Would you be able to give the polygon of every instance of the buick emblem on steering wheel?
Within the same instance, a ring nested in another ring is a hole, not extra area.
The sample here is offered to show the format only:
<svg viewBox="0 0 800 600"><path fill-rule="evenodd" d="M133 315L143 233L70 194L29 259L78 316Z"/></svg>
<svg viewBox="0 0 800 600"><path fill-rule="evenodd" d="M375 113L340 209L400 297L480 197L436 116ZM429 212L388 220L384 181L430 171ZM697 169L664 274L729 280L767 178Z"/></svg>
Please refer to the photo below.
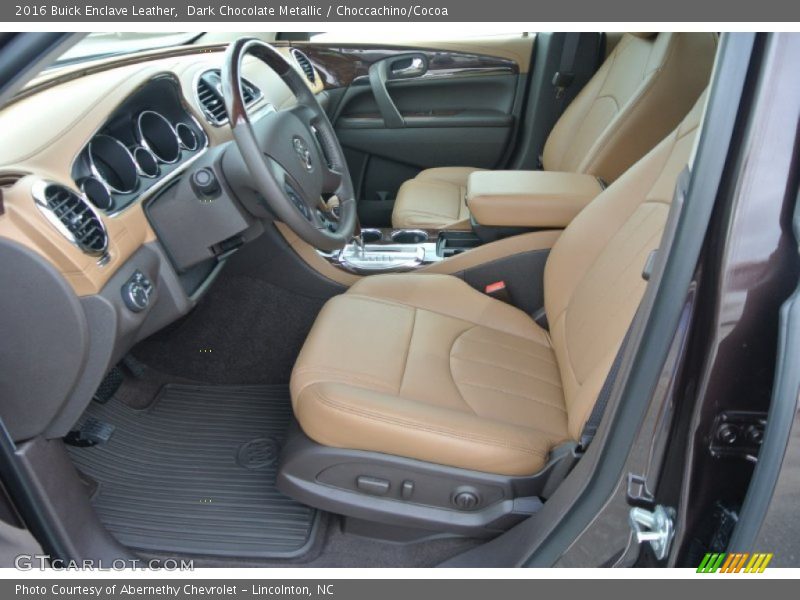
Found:
<svg viewBox="0 0 800 600"><path fill-rule="evenodd" d="M295 151L304 167L309 172L313 170L313 165L310 151L304 141L299 137L295 136L293 139L293 143Z"/></svg>

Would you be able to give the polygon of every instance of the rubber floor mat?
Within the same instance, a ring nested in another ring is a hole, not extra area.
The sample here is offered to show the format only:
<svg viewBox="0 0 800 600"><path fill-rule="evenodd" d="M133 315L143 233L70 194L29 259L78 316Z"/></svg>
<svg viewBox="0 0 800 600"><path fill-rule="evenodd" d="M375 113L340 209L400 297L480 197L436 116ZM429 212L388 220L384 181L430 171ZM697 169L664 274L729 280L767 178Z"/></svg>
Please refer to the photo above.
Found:
<svg viewBox="0 0 800 600"><path fill-rule="evenodd" d="M68 447L76 466L100 484L91 502L108 530L123 544L137 549L200 555L254 557L291 557L303 554L312 543L319 518L316 511L281 494L275 486L278 452L293 416L287 386L205 386L167 384L153 403L147 410L136 410L114 398L106 404L93 403L84 415L116 426L108 443L92 447Z"/></svg>

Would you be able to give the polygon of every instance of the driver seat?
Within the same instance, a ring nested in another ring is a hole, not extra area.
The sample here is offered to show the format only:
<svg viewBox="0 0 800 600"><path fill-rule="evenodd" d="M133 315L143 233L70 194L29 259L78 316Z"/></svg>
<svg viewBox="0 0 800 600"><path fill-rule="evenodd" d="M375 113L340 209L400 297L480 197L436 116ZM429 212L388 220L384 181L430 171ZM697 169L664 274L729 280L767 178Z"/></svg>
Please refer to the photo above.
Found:
<svg viewBox="0 0 800 600"><path fill-rule="evenodd" d="M291 379L291 396L297 422L313 444L357 451L361 461L389 456L454 469L520 479L533 476L546 467L557 446L578 440L647 286L641 275L649 254L659 247L677 178L689 160L705 103L704 93L678 128L584 209L559 237L548 257L544 278L544 295L549 331L539 326L527 313L479 292L455 276L427 274L394 274L365 277L323 307L298 358ZM379 489L392 496L394 488L383 487ZM307 494L300 499L313 502Z"/></svg>

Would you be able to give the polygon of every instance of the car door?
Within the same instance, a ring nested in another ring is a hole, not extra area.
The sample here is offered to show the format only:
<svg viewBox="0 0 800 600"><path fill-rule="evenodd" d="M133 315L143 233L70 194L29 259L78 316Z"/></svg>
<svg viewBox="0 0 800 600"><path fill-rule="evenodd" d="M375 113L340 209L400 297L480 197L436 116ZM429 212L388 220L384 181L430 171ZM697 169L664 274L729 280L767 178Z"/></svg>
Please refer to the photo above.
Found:
<svg viewBox="0 0 800 600"><path fill-rule="evenodd" d="M401 183L427 168L454 165L493 168L502 167L509 154L522 109L525 85L534 41L534 35L519 34L437 42L405 42L396 46L371 43L336 43L317 41L295 45L294 55L302 65L305 57L310 60L323 80L329 96L328 111L346 155L358 196L362 221L374 224L388 223L392 204Z"/></svg>

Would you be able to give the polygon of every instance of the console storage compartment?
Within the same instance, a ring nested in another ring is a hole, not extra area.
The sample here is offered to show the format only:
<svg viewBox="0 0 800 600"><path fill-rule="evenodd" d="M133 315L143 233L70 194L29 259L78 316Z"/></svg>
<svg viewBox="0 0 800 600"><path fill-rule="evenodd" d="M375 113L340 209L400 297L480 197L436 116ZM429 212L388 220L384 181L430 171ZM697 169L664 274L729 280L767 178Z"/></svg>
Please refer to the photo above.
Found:
<svg viewBox="0 0 800 600"><path fill-rule="evenodd" d="M446 230L439 232L437 240L436 249L437 255L443 258L446 258L481 245L482 243L481 239L472 232L467 231Z"/></svg>

